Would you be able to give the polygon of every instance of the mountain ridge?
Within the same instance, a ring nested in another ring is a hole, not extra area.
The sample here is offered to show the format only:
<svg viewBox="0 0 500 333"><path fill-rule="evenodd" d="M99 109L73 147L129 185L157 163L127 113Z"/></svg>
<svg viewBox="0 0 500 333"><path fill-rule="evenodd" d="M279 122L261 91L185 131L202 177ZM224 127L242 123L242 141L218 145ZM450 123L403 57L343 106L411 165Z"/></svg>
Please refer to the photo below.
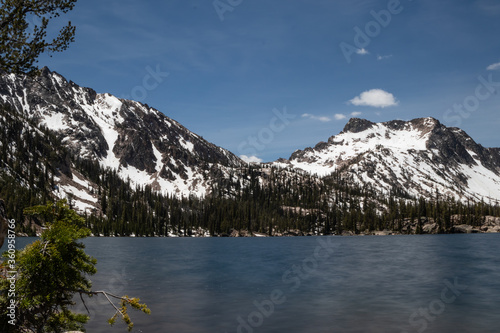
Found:
<svg viewBox="0 0 500 333"><path fill-rule="evenodd" d="M421 196L432 197L437 191L460 200L500 200L500 169L499 148L485 148L476 142L463 130L453 127L447 127L433 117L412 119L408 121L398 120L376 123L365 119L351 118L341 132L314 146L295 151L288 159L280 159L272 164L300 169L323 176L327 175L335 171L340 171L346 174L352 174L355 182L361 185L371 184L388 194L392 189L405 190L411 196ZM486 185L484 189L479 188Z"/></svg>
<svg viewBox="0 0 500 333"><path fill-rule="evenodd" d="M20 233L34 235L41 229L22 213L26 207L66 198L70 206L84 216L94 235L115 236L172 236L260 234L275 235L310 234L314 235L341 234L375 234L379 232L415 233L474 232L471 228L457 227L466 224L478 232L498 232L498 223L483 224L487 216L500 216L498 177L500 149L481 147L461 129L448 128L433 118L419 118L407 122L399 120L382 123L356 118L349 120L342 132L311 148L295 151L290 159L266 164L246 163L230 152L206 141L177 122L145 104L119 98L82 87L45 68L39 78L0 73L0 124L2 128L0 144L0 196L6 200L6 212L18 221ZM315 176L320 170L323 177Z"/></svg>
<svg viewBox="0 0 500 333"><path fill-rule="evenodd" d="M101 166L116 170L119 176L137 186L151 186L153 190L168 195L203 197L210 193L222 178L240 177L237 170L247 164L230 151L212 144L154 108L138 102L119 98L107 93L98 93L90 88L82 87L45 67L37 78L4 73L0 75L0 98L24 116L54 131L73 155L98 160ZM500 200L500 148L485 148L477 143L461 129L445 126L435 118L427 117L407 121L395 120L379 123L359 118L350 118L341 132L314 146L295 151L290 157L266 164L280 168L290 168L324 176L337 171L359 186L370 185L384 193L396 192L408 197L431 197L438 194L461 200ZM92 187L84 178L79 182Z"/></svg>
<svg viewBox="0 0 500 333"><path fill-rule="evenodd" d="M158 191L186 196L194 193L201 196L206 194L211 182L210 173L242 166L243 162L236 156L230 152L207 141L157 110L141 103L118 98L106 93L98 93L90 88L81 87L45 67L39 77L18 76L3 73L0 83L0 96L4 102L25 115L56 132L74 154L87 158L98 159L102 166L116 169L124 179L128 178L137 185L150 185Z"/></svg>

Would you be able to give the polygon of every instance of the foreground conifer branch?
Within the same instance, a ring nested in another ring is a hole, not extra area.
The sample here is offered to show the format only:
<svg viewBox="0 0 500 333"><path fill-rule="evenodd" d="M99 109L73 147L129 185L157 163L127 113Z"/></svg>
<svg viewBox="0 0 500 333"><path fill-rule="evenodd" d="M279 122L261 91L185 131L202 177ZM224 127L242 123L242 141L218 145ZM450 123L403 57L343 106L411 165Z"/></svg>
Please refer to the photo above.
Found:
<svg viewBox="0 0 500 333"><path fill-rule="evenodd" d="M79 294L85 305L82 295L91 297L97 295L104 295L117 312L110 318L109 322L112 326L120 315L130 332L134 326L127 311L129 306L147 314L151 313L146 304L139 303L139 299L114 295L105 291L91 291L91 282L87 276L94 275L97 271L95 266L97 261L84 252L85 245L77 240L90 236L90 230L85 227L85 221L66 205L66 200L29 208L24 211L26 215L45 226L39 240L27 246L23 250L15 252L15 265L10 265L4 269L0 279L0 332L32 332L36 333L57 332L62 332L70 330L84 330L84 325L89 319L89 315L74 313L69 308L75 304L73 298L75 294ZM15 277L15 295L13 296L8 292L12 281L7 278ZM8 316L10 303L15 305L14 318L12 322ZM110 298L120 299L120 306L115 305ZM9 255L5 252L4 257Z"/></svg>

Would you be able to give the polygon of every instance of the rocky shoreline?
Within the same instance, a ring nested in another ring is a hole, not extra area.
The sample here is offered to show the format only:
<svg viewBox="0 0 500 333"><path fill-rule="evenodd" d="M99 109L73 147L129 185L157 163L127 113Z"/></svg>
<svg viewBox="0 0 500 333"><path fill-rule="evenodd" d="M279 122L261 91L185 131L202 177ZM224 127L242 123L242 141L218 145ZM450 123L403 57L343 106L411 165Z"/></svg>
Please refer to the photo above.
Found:
<svg viewBox="0 0 500 333"><path fill-rule="evenodd" d="M362 224L358 223L357 232L347 230L331 234L339 236L377 236L400 235L435 234L461 234L484 233L500 233L500 217L488 216L484 216L481 225L475 225L466 224L458 214L451 217L451 226L445 228L432 218L423 217L419 219L404 219L400 221L395 221L393 230L383 229L385 230L363 230ZM213 236L206 230L199 228L186 233L184 231L176 232L169 232L168 236L153 236L156 237L290 237L313 236L320 236L325 234L318 232L304 232L297 229L293 229L283 232L273 231L272 236L267 233L261 232L251 232L247 230L239 230L233 229L228 233L223 233ZM132 235L130 236L109 236L112 237L140 237ZM18 234L19 238L29 236L26 234ZM104 235L92 235L92 237L104 237Z"/></svg>
<svg viewBox="0 0 500 333"><path fill-rule="evenodd" d="M428 218L422 217L420 220L416 219L412 221L409 219L404 219L396 223L397 227L393 230L366 230L356 232L345 230L340 233L334 233L334 235L343 236L368 236L373 235L377 236L400 235L433 234L460 234L483 233L500 233L500 217L488 216L483 217L483 221L481 225L475 226L462 223L462 218L458 215L451 216L451 227L445 229L438 224L433 218ZM222 233L217 237L271 237L269 234L260 232L250 232L247 230L233 230L229 233ZM319 233L307 233L293 229L283 233L277 232L273 232L272 237L317 236L324 234ZM358 223L358 230L362 230L362 226ZM193 237L202 237L200 234Z"/></svg>
<svg viewBox="0 0 500 333"><path fill-rule="evenodd" d="M395 223L395 230L366 230L356 232L345 230L340 233L336 233L333 235L344 236L366 236L373 235L377 236L398 235L433 234L459 234L482 233L500 233L500 217L488 216L483 217L483 221L481 225L475 226L463 223L462 218L458 215L451 216L451 226L445 230L441 225L432 218L427 218L423 217L412 221L408 218ZM218 237L270 237L268 234L255 232L251 233L247 230L232 230L230 234L224 233ZM282 233L273 233L273 237L313 236L322 235L321 233L305 233L299 230L292 230ZM362 225L358 223L358 230L362 230Z"/></svg>

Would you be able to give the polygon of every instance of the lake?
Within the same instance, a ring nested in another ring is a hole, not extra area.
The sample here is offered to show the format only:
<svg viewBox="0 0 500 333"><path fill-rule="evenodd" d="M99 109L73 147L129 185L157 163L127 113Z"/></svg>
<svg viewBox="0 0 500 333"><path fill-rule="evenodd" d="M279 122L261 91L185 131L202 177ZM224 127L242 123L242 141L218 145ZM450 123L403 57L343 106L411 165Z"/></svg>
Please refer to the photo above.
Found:
<svg viewBox="0 0 500 333"><path fill-rule="evenodd" d="M469 234L459 235L330 237L257 238L86 238L87 252L98 259L98 273L92 277L95 290L106 290L117 294L138 297L148 304L152 312L150 316L134 311L129 311L135 324L134 332L237 332L241 333L262 332L380 332L388 333L433 332L498 332L500 313L500 234ZM114 312L101 295L88 301L92 318L86 329L89 333L112 332L126 332L125 325L119 322L111 329L106 321ZM18 238L18 246L33 239Z"/></svg>

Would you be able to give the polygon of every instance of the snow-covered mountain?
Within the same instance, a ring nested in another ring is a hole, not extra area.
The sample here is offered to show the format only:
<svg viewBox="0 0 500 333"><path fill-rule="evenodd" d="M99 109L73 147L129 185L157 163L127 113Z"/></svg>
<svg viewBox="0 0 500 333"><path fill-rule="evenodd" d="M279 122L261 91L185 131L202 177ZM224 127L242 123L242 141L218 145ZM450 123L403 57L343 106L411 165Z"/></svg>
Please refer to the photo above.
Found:
<svg viewBox="0 0 500 333"><path fill-rule="evenodd" d="M231 152L210 143L160 112L142 103L121 99L108 94L100 94L89 88L81 87L45 67L37 77L0 73L0 101L11 106L16 113L0 115L0 123L6 128L16 116L26 132L37 132L40 140L50 141L50 135L39 128L41 124L53 131L65 149L69 149L71 155L98 162L102 166L115 170L122 179L131 183L132 187L150 185L153 190L165 194L203 197L225 181L228 188L242 188L250 181L243 168L246 164ZM460 129L447 127L432 118L376 123L361 119L352 118L342 132L311 148L295 151L288 160L282 159L270 164L282 168L292 168L291 172L276 169L284 183L291 177L302 177L298 169L323 176L336 172L356 185L371 185L376 192L394 193L400 197L418 197L435 198L436 194L463 200L500 200L500 149L482 147ZM25 156L33 165L47 169L48 178L54 178L56 196L75 198L78 210L100 211L99 196L96 192L99 187L74 167L66 156L51 156L51 167L43 166L43 152L39 151L35 156ZM1 156L12 165L13 153L24 144L18 140L7 151L2 144ZM270 165L264 165L260 173L260 184L266 186L265 175ZM11 167L6 173L14 177L17 171Z"/></svg>
<svg viewBox="0 0 500 333"><path fill-rule="evenodd" d="M53 130L66 146L77 156L99 161L102 166L116 170L123 179L129 179L132 185L140 186L151 185L154 190L165 194L205 196L213 180L226 174L227 170L240 166L244 163L230 152L210 143L160 112L142 103L121 99L109 94L100 94L89 88L81 87L45 67L38 77L9 74L0 74L0 97L3 102L10 105L24 117ZM84 188L89 186L88 182L75 175L74 179ZM78 196L82 189L76 185L68 191Z"/></svg>
<svg viewBox="0 0 500 333"><path fill-rule="evenodd" d="M282 167L292 167L320 175L327 175L335 171L347 176L360 185L368 184L386 193L405 193L415 197L424 196L428 198L435 197L437 192L442 196L450 196L460 200L472 199L476 201L500 200L500 148L485 148L477 143L461 129L446 127L434 118L422 118L409 121L392 121L381 123L374 123L367 120L352 118L340 134L330 137L327 142L320 142L315 147L295 151L288 160L281 159L273 163Z"/></svg>

